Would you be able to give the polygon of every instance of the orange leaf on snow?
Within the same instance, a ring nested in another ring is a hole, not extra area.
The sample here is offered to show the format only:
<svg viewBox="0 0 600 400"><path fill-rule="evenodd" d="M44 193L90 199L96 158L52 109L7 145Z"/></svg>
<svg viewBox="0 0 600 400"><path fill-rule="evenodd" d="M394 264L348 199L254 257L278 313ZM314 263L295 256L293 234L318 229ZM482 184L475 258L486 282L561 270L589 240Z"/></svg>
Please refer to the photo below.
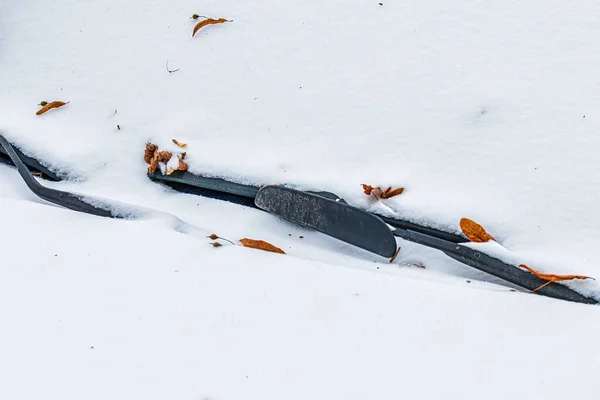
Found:
<svg viewBox="0 0 600 400"><path fill-rule="evenodd" d="M188 169L188 165L183 161L186 155L186 153L177 154L177 158L172 161L173 155L170 151L159 151L159 147L151 143L146 143L146 147L144 153L144 159L146 163L151 164L148 168L148 173L154 173L158 168L160 163L162 162L167 164L166 169L166 174L169 175L178 170L186 171Z"/></svg>
<svg viewBox="0 0 600 400"><path fill-rule="evenodd" d="M460 228L470 241L475 242L483 243L491 240L496 241L482 226L475 222L467 218L462 218L460 221Z"/></svg>
<svg viewBox="0 0 600 400"><path fill-rule="evenodd" d="M177 168L171 168L167 169L166 174L166 175L170 175L173 172L177 170L186 171L188 168L187 162L186 164L183 160L184 156L185 158L185 153L181 156L177 155L178 159L178 164Z"/></svg>
<svg viewBox="0 0 600 400"><path fill-rule="evenodd" d="M232 22L232 21L224 19L224 18L215 19L211 18L208 18L196 24L196 25L193 30L192 37L202 28L208 25L225 23L226 22Z"/></svg>
<svg viewBox="0 0 600 400"><path fill-rule="evenodd" d="M172 153L167 151L158 151L158 149L156 149L150 163L150 167L149 165L148 170L149 173L153 173L158 167L160 162L167 162L171 159L172 155Z"/></svg>
<svg viewBox="0 0 600 400"><path fill-rule="evenodd" d="M366 184L362 184L363 190L366 195L372 195L378 199L380 198L385 199L393 197L402 194L405 188L398 188L394 189L390 186L384 191L379 187L375 187Z"/></svg>
<svg viewBox="0 0 600 400"><path fill-rule="evenodd" d="M70 102L55 101L51 101L53 102L47 103L40 109L36 112L36 115L41 115L48 111L48 110L61 107L69 103Z"/></svg>
<svg viewBox="0 0 600 400"><path fill-rule="evenodd" d="M381 189L379 188L374 188L370 185L364 184L362 184L363 189L365 194L367 195L371 195L373 191L373 190L377 189Z"/></svg>
<svg viewBox="0 0 600 400"><path fill-rule="evenodd" d="M259 240L255 240L247 238L244 238L239 240L244 247L248 247L262 250L282 254L287 254L283 250L265 241Z"/></svg>
<svg viewBox="0 0 600 400"><path fill-rule="evenodd" d="M151 164L151 162L155 152L158 148L157 146L151 143L146 143L146 147L144 155L144 159L147 164Z"/></svg>
<svg viewBox="0 0 600 400"><path fill-rule="evenodd" d="M589 279L595 279L589 276L579 275L563 275L543 273L536 270L524 264L520 264L519 267L527 270L535 275L541 279L551 282L555 282L562 281L578 279L584 280Z"/></svg>
<svg viewBox="0 0 600 400"><path fill-rule="evenodd" d="M188 146L188 144L187 143L183 143L176 140L177 139L172 139L172 142L176 144L178 146L182 148L184 148Z"/></svg>
<svg viewBox="0 0 600 400"><path fill-rule="evenodd" d="M390 188L389 186L381 195L381 197L385 199L389 198L402 194L404 190L404 188L399 188L392 190L391 186Z"/></svg>

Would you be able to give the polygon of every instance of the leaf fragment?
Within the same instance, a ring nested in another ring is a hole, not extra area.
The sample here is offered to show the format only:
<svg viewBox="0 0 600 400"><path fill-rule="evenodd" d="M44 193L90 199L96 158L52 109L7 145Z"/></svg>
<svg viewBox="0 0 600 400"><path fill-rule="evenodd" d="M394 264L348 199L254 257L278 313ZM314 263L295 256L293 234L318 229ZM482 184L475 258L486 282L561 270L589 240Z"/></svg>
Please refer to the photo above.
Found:
<svg viewBox="0 0 600 400"><path fill-rule="evenodd" d="M168 163L172 156L172 153L167 151L158 151L158 149L156 149L150 163L148 170L149 173L153 173L158 167L160 162L163 162Z"/></svg>
<svg viewBox="0 0 600 400"><path fill-rule="evenodd" d="M475 242L482 243L487 242L491 240L496 241L482 226L475 222L467 218L462 218L460 221L460 227L462 231L467 237L471 242Z"/></svg>
<svg viewBox="0 0 600 400"><path fill-rule="evenodd" d="M224 19L224 18L215 19L211 18L208 18L204 20L196 24L196 25L193 30L192 37L194 37L197 32L202 28L208 25L217 24L221 24L227 22L232 22L232 21Z"/></svg>
<svg viewBox="0 0 600 400"><path fill-rule="evenodd" d="M375 187L366 184L362 184L363 190L366 195L373 195L377 199L387 199L399 195L403 193L405 189L402 187L394 189L390 186L389 186L384 190L381 189L381 187Z"/></svg>
<svg viewBox="0 0 600 400"><path fill-rule="evenodd" d="M157 146L151 143L146 143L146 148L144 154L144 159L147 164L150 164L155 152L158 148Z"/></svg>
<svg viewBox="0 0 600 400"><path fill-rule="evenodd" d="M399 188L392 190L391 191L391 187L388 187L381 197L385 199L389 198L402 194L404 190L404 188Z"/></svg>
<svg viewBox="0 0 600 400"><path fill-rule="evenodd" d="M518 266L530 272L539 278L543 280L548 281L531 292L533 293L554 282L579 279L580 280L592 279L595 280L595 278L589 276L579 275L563 275L543 273L532 268L524 264L521 264Z"/></svg>
<svg viewBox="0 0 600 400"><path fill-rule="evenodd" d="M239 240L244 247L248 247L262 250L282 254L287 254L283 250L265 241L261 240L257 240L246 238L244 238Z"/></svg>
<svg viewBox="0 0 600 400"><path fill-rule="evenodd" d="M188 144L186 143L179 142L178 140L174 139L172 139L173 144L174 143L181 148L184 148L188 146Z"/></svg>
<svg viewBox="0 0 600 400"><path fill-rule="evenodd" d="M171 168L167 169L166 174L167 175L171 175L172 173L173 172L177 170L186 171L188 170L188 165L183 160L184 156L179 156L178 154L178 166L175 168Z"/></svg>
<svg viewBox="0 0 600 400"><path fill-rule="evenodd" d="M362 185L363 189L365 194L367 195L371 195L374 189L371 185L363 184Z"/></svg>
<svg viewBox="0 0 600 400"><path fill-rule="evenodd" d="M48 110L61 107L69 103L70 102L57 101L53 101L49 103L47 103L40 109L36 112L36 115L41 115L48 111ZM41 104L45 102L40 103Z"/></svg>
<svg viewBox="0 0 600 400"><path fill-rule="evenodd" d="M189 165L183 161L186 155L186 151L180 154L176 154L177 158L173 160L173 153L166 151L160 151L158 147L151 143L146 143L146 147L144 153L144 159L146 163L151 165L148 168L148 173L152 173L156 171L161 163L167 163L165 172L168 176L177 170L187 171Z"/></svg>
<svg viewBox="0 0 600 400"><path fill-rule="evenodd" d="M210 244L214 247L221 247L222 245L221 243L217 242L213 242Z"/></svg>

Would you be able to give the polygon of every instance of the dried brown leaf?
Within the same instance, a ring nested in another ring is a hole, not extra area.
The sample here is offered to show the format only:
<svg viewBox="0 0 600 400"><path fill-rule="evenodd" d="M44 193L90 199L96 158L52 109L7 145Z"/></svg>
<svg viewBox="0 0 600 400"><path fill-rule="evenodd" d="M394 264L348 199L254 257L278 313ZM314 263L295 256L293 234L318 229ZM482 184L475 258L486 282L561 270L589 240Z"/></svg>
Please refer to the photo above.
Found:
<svg viewBox="0 0 600 400"><path fill-rule="evenodd" d="M239 240L244 247L248 247L262 250L282 254L287 254L283 250L265 241L245 238Z"/></svg>
<svg viewBox="0 0 600 400"><path fill-rule="evenodd" d="M214 247L221 247L222 245L221 243L217 242L213 242L210 244Z"/></svg>
<svg viewBox="0 0 600 400"><path fill-rule="evenodd" d="M187 143L183 143L176 140L177 139L172 139L173 143L174 143L178 146L182 148L184 148L188 146L188 144Z"/></svg>
<svg viewBox="0 0 600 400"><path fill-rule="evenodd" d="M362 184L363 189L365 194L367 195L371 195L373 191L373 190L377 189L381 189L379 188L374 188L370 185L364 184Z"/></svg>
<svg viewBox="0 0 600 400"><path fill-rule="evenodd" d="M149 164L150 164L147 171L149 172L147 173L152 173L158 168L159 164L158 156L157 153L159 152L155 152L155 153L151 159Z"/></svg>
<svg viewBox="0 0 600 400"><path fill-rule="evenodd" d="M467 218L462 218L460 221L460 227L462 231L469 240L473 242L483 243L491 240L495 241L494 237L491 236L482 226L475 222Z"/></svg>
<svg viewBox="0 0 600 400"><path fill-rule="evenodd" d="M167 162L171 159L172 155L172 153L167 151L161 151L156 153L158 157L159 161L163 162Z"/></svg>
<svg viewBox="0 0 600 400"><path fill-rule="evenodd" d="M389 198L402 194L404 190L404 188L399 188L392 190L391 187L388 187L384 193L382 193L381 197L385 199Z"/></svg>
<svg viewBox="0 0 600 400"><path fill-rule="evenodd" d="M36 112L36 115L41 115L48 111L48 110L61 107L69 103L69 102L56 101L52 101L52 102L46 104L40 109Z"/></svg>
<svg viewBox="0 0 600 400"><path fill-rule="evenodd" d="M202 28L208 25L225 23L226 22L232 22L232 21L224 19L224 18L215 19L211 18L208 18L204 20L196 24L196 25L193 30L192 37Z"/></svg>
<svg viewBox="0 0 600 400"><path fill-rule="evenodd" d="M173 172L177 170L186 171L188 168L188 164L183 161L183 157L182 157L178 155L178 165L176 169L171 168L166 171L166 175L170 175Z"/></svg>
<svg viewBox="0 0 600 400"><path fill-rule="evenodd" d="M391 185L387 189L383 190L379 187L375 187L366 184L362 184L363 190L366 195L373 195L377 200L381 199L385 199L390 198L402 194L405 189L404 188L400 188L392 189Z"/></svg>
<svg viewBox="0 0 600 400"><path fill-rule="evenodd" d="M184 171L188 170L188 164L183 161L183 157L179 157L178 163L179 161L178 170Z"/></svg>
<svg viewBox="0 0 600 400"><path fill-rule="evenodd" d="M154 153L153 157L151 160L150 165L147 172L151 173L153 172L158 168L159 162L168 162L171 158L172 157L172 153L167 151L158 151L158 147Z"/></svg>
<svg viewBox="0 0 600 400"><path fill-rule="evenodd" d="M563 275L543 273L536 270L524 264L520 264L519 267L525 269L535 275L539 278L548 281L531 292L535 292L550 284L550 283L562 281L580 279L580 280L595 279L591 277L582 275Z"/></svg>
<svg viewBox="0 0 600 400"><path fill-rule="evenodd" d="M155 152L158 148L157 146L151 143L146 143L146 146L144 154L144 159L147 164L151 164L151 162Z"/></svg>

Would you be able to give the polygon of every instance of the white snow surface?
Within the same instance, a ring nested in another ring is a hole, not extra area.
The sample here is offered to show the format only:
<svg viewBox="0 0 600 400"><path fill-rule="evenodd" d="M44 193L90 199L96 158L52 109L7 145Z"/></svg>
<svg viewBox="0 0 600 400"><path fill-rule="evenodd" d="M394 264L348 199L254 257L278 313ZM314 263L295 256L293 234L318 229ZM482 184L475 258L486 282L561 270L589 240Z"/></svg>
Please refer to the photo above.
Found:
<svg viewBox="0 0 600 400"><path fill-rule="evenodd" d="M546 272L599 276L600 123L600 31L598 2L392 1L291 0L283 2L95 0L0 0L0 132L25 152L70 176L66 181L46 185L156 210L143 220L111 220L53 207L30 193L14 169L0 164L0 321L0 399L215 399L590 398L598 392L600 315L598 308L522 293L431 250L399 240L402 250L394 263L255 209L173 191L147 179L143 154L146 141L166 150L181 151L170 139L188 143L186 159L192 172L253 184L284 183L301 188L332 191L360 207L454 231L463 216L481 223L501 244L478 245L482 250L521 262ZM211 232L235 242L244 237L266 240L287 251L283 256L228 244L211 247ZM399 197L374 203L362 192L361 183L407 188ZM204 28L192 39L193 13L233 21ZM600 287L595 281L573 281L569 286L598 297ZM41 101L70 101L65 107L35 116Z"/></svg>

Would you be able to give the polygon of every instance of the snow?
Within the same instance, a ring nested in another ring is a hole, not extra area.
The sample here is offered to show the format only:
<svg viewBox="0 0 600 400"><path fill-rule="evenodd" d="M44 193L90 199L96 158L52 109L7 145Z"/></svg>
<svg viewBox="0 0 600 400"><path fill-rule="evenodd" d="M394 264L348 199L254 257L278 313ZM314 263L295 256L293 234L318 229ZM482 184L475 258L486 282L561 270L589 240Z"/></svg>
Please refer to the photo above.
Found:
<svg viewBox="0 0 600 400"><path fill-rule="evenodd" d="M1 320L0 349L0 398L232 399L253 398L478 398L591 396L600 389L595 379L600 322L596 308L518 292L433 250L400 241L401 253L393 263L254 209L172 191L147 179L143 153L147 141L173 152L185 151L190 171L252 184L279 183L335 192L351 204L455 231L462 216L480 222L501 244L474 245L485 251L547 272L598 276L600 167L596 161L600 140L600 106L597 46L600 38L595 1L578 2L576 8L561 2L396 2L288 1L283 3L218 1L18 1L0 1L0 132L29 155L68 175L69 180L45 185L120 202L147 212L138 220L113 221L50 206L30 193L12 168L0 165ZM267 240L287 252L281 256L226 243L215 249L207 237L212 232L235 242L244 237ZM374 203L362 193L361 183L407 188L401 196ZM194 13L233 21L203 28L193 39ZM70 101L65 107L35 116L41 100ZM596 281L574 281L568 285L587 294L600 294ZM189 144L181 150L171 139Z"/></svg>

